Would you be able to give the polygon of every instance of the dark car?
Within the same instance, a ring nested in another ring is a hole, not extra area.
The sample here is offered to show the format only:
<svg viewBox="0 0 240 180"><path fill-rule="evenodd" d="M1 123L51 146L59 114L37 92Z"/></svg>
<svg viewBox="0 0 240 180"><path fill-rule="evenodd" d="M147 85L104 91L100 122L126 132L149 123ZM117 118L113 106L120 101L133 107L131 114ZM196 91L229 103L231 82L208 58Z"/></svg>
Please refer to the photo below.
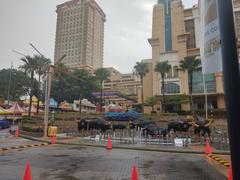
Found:
<svg viewBox="0 0 240 180"><path fill-rule="evenodd" d="M7 120L0 120L0 129L6 129L10 127L10 122Z"/></svg>

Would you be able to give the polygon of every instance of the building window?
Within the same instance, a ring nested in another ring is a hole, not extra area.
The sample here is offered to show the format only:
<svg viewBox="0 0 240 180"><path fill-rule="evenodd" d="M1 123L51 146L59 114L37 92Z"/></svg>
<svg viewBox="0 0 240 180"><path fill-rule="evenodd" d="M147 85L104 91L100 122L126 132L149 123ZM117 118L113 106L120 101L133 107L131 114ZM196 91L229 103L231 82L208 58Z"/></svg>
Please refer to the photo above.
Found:
<svg viewBox="0 0 240 180"><path fill-rule="evenodd" d="M186 31L191 34L188 36L187 43L187 48L190 49L192 48L196 48L195 37L195 33L194 20L188 20L186 21L185 22Z"/></svg>
<svg viewBox="0 0 240 180"><path fill-rule="evenodd" d="M168 94L176 94L180 93L180 86L178 84L174 83L168 83L166 84L165 85L165 93Z"/></svg>
<svg viewBox="0 0 240 180"><path fill-rule="evenodd" d="M172 78L172 68L170 68L167 74L167 78Z"/></svg>
<svg viewBox="0 0 240 180"><path fill-rule="evenodd" d="M175 66L173 68L173 76L174 78L178 78L179 76L178 68L179 67Z"/></svg>
<svg viewBox="0 0 240 180"><path fill-rule="evenodd" d="M194 72L193 75L193 88L192 90L193 94L205 93L204 92L203 76L202 72ZM206 89L208 93L215 93L216 91L216 83L214 74L209 74L205 76L205 79ZM190 88L190 83L189 86Z"/></svg>
<svg viewBox="0 0 240 180"><path fill-rule="evenodd" d="M240 39L240 11L236 11L235 14L235 26L237 38Z"/></svg>

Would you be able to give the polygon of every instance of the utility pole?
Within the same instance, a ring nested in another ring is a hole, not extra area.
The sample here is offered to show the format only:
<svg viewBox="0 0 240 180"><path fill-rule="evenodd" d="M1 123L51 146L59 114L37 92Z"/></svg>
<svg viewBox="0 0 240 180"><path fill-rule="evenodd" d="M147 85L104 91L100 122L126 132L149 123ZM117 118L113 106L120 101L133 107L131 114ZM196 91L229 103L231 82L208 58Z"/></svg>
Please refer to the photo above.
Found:
<svg viewBox="0 0 240 180"><path fill-rule="evenodd" d="M11 87L12 73L13 68L13 64L11 61L11 65L9 78L8 89L8 93L7 97L8 101L8 106L10 103L10 95Z"/></svg>
<svg viewBox="0 0 240 180"><path fill-rule="evenodd" d="M239 128L240 126L240 114L239 110L240 106L240 87L239 66L237 48L234 21L232 0L218 0L218 9L220 29L222 56L224 86L226 103L229 135L231 156L232 163L233 177L234 180L240 180L240 158L239 154L240 150L240 140L239 142L240 132Z"/></svg>

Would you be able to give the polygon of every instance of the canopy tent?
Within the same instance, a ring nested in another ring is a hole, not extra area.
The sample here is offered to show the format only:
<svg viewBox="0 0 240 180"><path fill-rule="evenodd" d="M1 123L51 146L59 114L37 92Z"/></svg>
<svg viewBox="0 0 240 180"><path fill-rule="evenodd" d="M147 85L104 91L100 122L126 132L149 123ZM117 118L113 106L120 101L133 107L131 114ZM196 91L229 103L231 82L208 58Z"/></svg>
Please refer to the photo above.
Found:
<svg viewBox="0 0 240 180"><path fill-rule="evenodd" d="M58 103L55 99L51 98L50 101L50 108L57 108L58 107Z"/></svg>
<svg viewBox="0 0 240 180"><path fill-rule="evenodd" d="M31 107L31 113L37 113L37 110L33 104ZM28 112L29 111L29 107L27 107L24 109Z"/></svg>
<svg viewBox="0 0 240 180"><path fill-rule="evenodd" d="M61 103L59 107L61 110L65 110L68 111L73 110L72 106L70 104L65 101Z"/></svg>
<svg viewBox="0 0 240 180"><path fill-rule="evenodd" d="M7 115L12 113L6 110L1 107L0 108L0 115Z"/></svg>
<svg viewBox="0 0 240 180"><path fill-rule="evenodd" d="M22 100L24 105L29 105L30 103L30 97L28 96L22 96L20 99ZM32 99L32 104L36 106L38 102L38 98L35 96L33 96ZM43 105L42 101L39 102L40 107L44 106Z"/></svg>
<svg viewBox="0 0 240 180"><path fill-rule="evenodd" d="M16 115L21 115L26 112L23 108L18 105L18 103L14 103L11 108L6 111L8 111Z"/></svg>
<svg viewBox="0 0 240 180"><path fill-rule="evenodd" d="M111 104L107 105L103 106L103 107L105 110L105 112L123 112L124 110L121 106L114 104Z"/></svg>
<svg viewBox="0 0 240 180"><path fill-rule="evenodd" d="M127 112L109 112L105 113L105 117L110 120L123 121L127 121L137 119L141 117L141 114L135 111L129 111Z"/></svg>

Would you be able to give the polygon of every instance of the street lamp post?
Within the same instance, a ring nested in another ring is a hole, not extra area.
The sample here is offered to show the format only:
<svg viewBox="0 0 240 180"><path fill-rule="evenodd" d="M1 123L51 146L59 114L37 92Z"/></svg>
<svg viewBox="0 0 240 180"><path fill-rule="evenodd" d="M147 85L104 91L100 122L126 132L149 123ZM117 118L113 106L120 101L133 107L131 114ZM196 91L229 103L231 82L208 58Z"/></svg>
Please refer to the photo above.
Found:
<svg viewBox="0 0 240 180"><path fill-rule="evenodd" d="M31 105L32 101L32 95L33 87L31 87L30 94L30 101L28 113L28 116L31 116L31 110L32 106L31 108L32 104ZM25 57L26 60L28 60L28 56L20 52L13 50L11 51L17 54L22 55L24 57ZM31 76L35 75L34 74L33 70L31 73ZM32 86L32 81L31 84Z"/></svg>
<svg viewBox="0 0 240 180"><path fill-rule="evenodd" d="M50 102L51 88L52 76L54 72L54 66L50 66L48 71L47 74L46 88L45 95L45 104L44 119L44 137L47 137L48 127L49 111Z"/></svg>
<svg viewBox="0 0 240 180"><path fill-rule="evenodd" d="M12 74L13 64L11 61L11 66L9 78L8 91L7 100L8 98L8 106L10 103L10 94L11 86Z"/></svg>

